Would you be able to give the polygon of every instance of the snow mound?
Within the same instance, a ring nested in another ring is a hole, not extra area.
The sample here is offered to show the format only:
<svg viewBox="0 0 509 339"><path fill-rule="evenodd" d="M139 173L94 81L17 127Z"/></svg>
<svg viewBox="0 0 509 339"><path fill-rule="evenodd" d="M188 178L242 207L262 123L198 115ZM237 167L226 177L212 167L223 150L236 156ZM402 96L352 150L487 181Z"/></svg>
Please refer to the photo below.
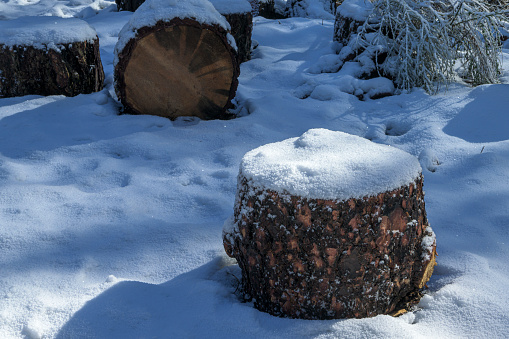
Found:
<svg viewBox="0 0 509 339"><path fill-rule="evenodd" d="M188 0L184 1L170 0L148 0L141 5L134 13L129 21L122 29L119 34L119 39L115 47L115 57L114 64L118 64L118 53L120 53L128 42L136 36L139 29L146 26L154 26L158 21L168 22L176 18L184 19L187 18L192 18L201 24L214 25L220 26L226 30L230 30L230 26L226 20L214 7L211 2L204 0ZM232 38L228 40L233 40L233 36Z"/></svg>
<svg viewBox="0 0 509 339"><path fill-rule="evenodd" d="M64 18L49 16L26 16L12 20L0 21L0 44L8 46L32 46L39 49L44 49L49 48L59 50L59 46L66 44L82 41L93 41L97 36L96 30L83 20L72 18Z"/></svg>
<svg viewBox="0 0 509 339"><path fill-rule="evenodd" d="M218 12L222 14L227 14L240 13L251 12L252 8L250 4L247 0L210 0L210 1Z"/></svg>
<svg viewBox="0 0 509 339"><path fill-rule="evenodd" d="M294 17L304 17L317 19L334 20L334 15L330 11L330 2L322 0L304 0L291 4L287 1L287 9L289 16Z"/></svg>
<svg viewBox="0 0 509 339"><path fill-rule="evenodd" d="M373 5L370 1L366 0L345 0L337 9L341 16L344 17L350 18L357 21L362 22L366 20L371 13L373 9Z"/></svg>
<svg viewBox="0 0 509 339"><path fill-rule="evenodd" d="M240 168L240 174L253 181L255 186L312 199L333 199L344 200L376 195L381 192L392 190L413 182L421 173L421 168L417 159L410 154L390 146L377 144L363 138L341 132L337 132L324 129L311 129L299 137L265 145L246 153L242 160Z"/></svg>

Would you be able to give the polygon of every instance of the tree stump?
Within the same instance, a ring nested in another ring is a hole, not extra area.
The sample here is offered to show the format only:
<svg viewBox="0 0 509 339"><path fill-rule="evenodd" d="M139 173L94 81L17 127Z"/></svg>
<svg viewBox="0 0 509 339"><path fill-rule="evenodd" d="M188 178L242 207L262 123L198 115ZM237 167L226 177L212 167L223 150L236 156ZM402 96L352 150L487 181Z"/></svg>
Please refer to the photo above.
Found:
<svg viewBox="0 0 509 339"><path fill-rule="evenodd" d="M115 48L115 90L127 113L157 115L174 119L181 116L195 116L205 120L212 119L227 119L233 116L226 111L232 106L231 101L235 96L238 84L239 66L233 38L227 31L228 23L207 0L193 0L176 2L169 0L151 0L142 4L119 34L119 41Z"/></svg>
<svg viewBox="0 0 509 339"><path fill-rule="evenodd" d="M237 259L242 272L242 284L245 292L253 298L256 309L278 316L308 319L359 318L391 313L398 310L400 306L417 295L431 276L435 262L435 236L427 221L424 202L423 179L419 163L413 156L392 147L376 144L362 138L328 130L319 129L309 131L300 137L260 147L245 154L240 167L234 216L224 224L223 238L226 254Z"/></svg>
<svg viewBox="0 0 509 339"><path fill-rule="evenodd" d="M228 22L231 28L231 33L235 39L238 51L239 64L240 63L250 60L251 56L251 51L253 20L252 8L250 4L247 0L210 0L218 12L224 16Z"/></svg>
<svg viewBox="0 0 509 339"><path fill-rule="evenodd" d="M23 17L14 20L0 21L0 97L9 97L29 95L59 95L74 96L98 91L103 88L104 74L99 51L99 40L94 29L84 21L77 19L65 19L57 17Z"/></svg>

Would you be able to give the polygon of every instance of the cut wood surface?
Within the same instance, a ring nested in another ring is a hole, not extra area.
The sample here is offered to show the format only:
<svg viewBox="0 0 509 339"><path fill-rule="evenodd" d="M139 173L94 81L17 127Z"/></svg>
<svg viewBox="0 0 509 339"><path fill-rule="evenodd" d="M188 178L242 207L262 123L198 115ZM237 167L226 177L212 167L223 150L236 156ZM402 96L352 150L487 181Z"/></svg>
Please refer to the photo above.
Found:
<svg viewBox="0 0 509 339"><path fill-rule="evenodd" d="M229 118L227 111L235 94L238 83L239 68L236 53L227 41L226 32L218 27L200 24L191 19L176 19L166 22L158 22L155 26L139 29L137 37L129 42L119 54L119 61L115 68L116 86L117 94L127 111L133 113L159 115L173 119L182 116L196 116L202 119Z"/></svg>
<svg viewBox="0 0 509 339"><path fill-rule="evenodd" d="M240 63L250 60L251 44L252 40L253 16L251 4L246 0L212 0L211 2L219 13L225 17L231 28L230 31L234 38L238 49L238 58ZM116 0L117 7L119 11L134 11L146 0Z"/></svg>

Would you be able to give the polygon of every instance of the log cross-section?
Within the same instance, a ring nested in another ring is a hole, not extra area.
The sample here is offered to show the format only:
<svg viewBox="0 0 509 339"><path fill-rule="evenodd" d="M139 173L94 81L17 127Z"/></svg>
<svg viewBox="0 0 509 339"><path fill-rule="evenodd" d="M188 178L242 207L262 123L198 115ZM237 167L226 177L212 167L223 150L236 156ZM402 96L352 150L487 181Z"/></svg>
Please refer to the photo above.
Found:
<svg viewBox="0 0 509 339"><path fill-rule="evenodd" d="M158 115L174 119L180 116L195 116L205 120L210 119L226 119L232 117L227 111L235 94L238 84L239 68L236 53L228 41L226 31L217 26L201 24L191 19L182 19L176 18L168 22L158 22L155 26L139 28L136 38L130 40L118 55L119 60L115 68L116 89L118 97L128 113Z"/></svg>

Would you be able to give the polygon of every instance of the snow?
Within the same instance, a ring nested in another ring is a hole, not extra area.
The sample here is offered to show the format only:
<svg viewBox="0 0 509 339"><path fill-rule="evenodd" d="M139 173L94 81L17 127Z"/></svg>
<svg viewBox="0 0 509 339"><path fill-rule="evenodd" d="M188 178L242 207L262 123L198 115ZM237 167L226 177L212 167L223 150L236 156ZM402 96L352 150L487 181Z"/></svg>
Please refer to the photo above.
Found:
<svg viewBox="0 0 509 339"><path fill-rule="evenodd" d="M38 49L44 49L49 48L59 50L59 46L76 42L85 41L91 42L97 37L97 33L89 24L82 20L74 18L65 18L45 16L41 17L33 16L26 16L11 20L0 20L0 44L11 47L14 46L32 46Z"/></svg>
<svg viewBox="0 0 509 339"><path fill-rule="evenodd" d="M224 15L225 14L242 13L251 12L252 10L251 4L246 0L210 0L210 1L218 12Z"/></svg>
<svg viewBox="0 0 509 339"><path fill-rule="evenodd" d="M295 3L294 7L290 7L290 3L288 0L286 5L289 15L295 17L305 17L318 19L333 20L334 16L330 11L329 7L331 2L328 0L302 0Z"/></svg>
<svg viewBox="0 0 509 339"><path fill-rule="evenodd" d="M405 152L390 146L377 144L361 137L324 129L311 129L299 137L261 146L249 152L243 157L240 167L240 174L252 182L253 186L285 194L289 194L311 199L346 200L353 198L359 199L366 196L375 196L383 192L389 191L413 184L421 173L421 168L417 158Z"/></svg>
<svg viewBox="0 0 509 339"><path fill-rule="evenodd" d="M344 17L354 19L355 21L364 22L368 17L371 13L373 9L373 5L370 1L366 0L346 0L341 3L337 10L343 18Z"/></svg>
<svg viewBox="0 0 509 339"><path fill-rule="evenodd" d="M173 19L178 18L182 19L191 18L202 24L212 25L216 25L229 31L230 26L226 20L214 7L208 0L188 0L184 1L174 0L147 0L135 11L128 23L124 26L119 34L119 39L115 48L115 55L118 55L129 41L137 35L138 29L147 26L154 26L158 21L169 22ZM115 56L115 64L119 61ZM234 41L232 36L230 42Z"/></svg>
<svg viewBox="0 0 509 339"><path fill-rule="evenodd" d="M320 58L334 60L333 21L296 18L281 20L255 19L253 38L259 43L251 60L242 64L235 109L241 117L226 121L203 121L187 118L174 121L152 116L118 115L119 105L112 97L114 48L120 30L134 14L113 11L114 2L86 0L12 1L0 3L0 14L5 21L25 15L54 15L57 9L66 16L87 14L85 20L98 31L107 87L101 92L71 98L30 96L0 99L0 338L248 338L505 338L509 330L509 184L508 173L509 151L507 90L509 83L509 49L503 49L504 69L500 84L471 88L461 84L451 84L448 91L431 97L420 90L375 100L358 98L352 91L358 64L349 62L338 73L312 72ZM438 262L425 295L416 310L397 318L382 316L365 319L310 321L278 318L256 311L251 303L242 303L234 296L241 270L224 253L221 235L223 225L233 211L238 170L243 155L260 146L298 137L315 127L344 132L399 149L419 158L424 176L426 211L437 240Z"/></svg>

